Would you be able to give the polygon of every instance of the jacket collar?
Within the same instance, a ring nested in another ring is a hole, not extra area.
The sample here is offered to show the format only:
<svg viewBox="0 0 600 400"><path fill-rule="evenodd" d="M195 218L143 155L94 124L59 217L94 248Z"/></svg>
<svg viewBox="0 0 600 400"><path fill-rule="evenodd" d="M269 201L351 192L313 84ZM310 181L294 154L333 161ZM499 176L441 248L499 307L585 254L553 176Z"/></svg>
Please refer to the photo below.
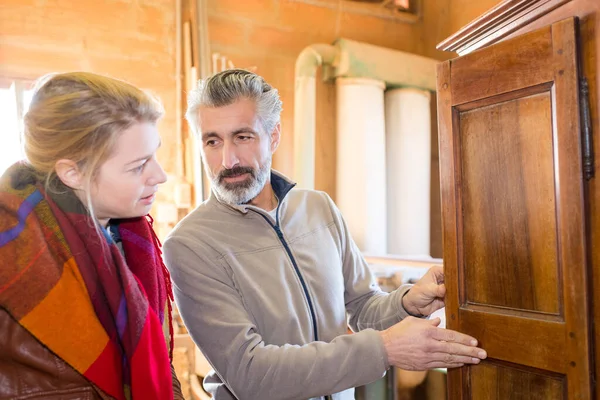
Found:
<svg viewBox="0 0 600 400"><path fill-rule="evenodd" d="M286 196L289 192L296 184L284 175L281 173L272 169L270 183L274 192L278 199L280 206ZM208 202L214 204L216 203L245 214L247 213L249 209L258 209L254 206L249 204L232 205L221 201L212 189Z"/></svg>

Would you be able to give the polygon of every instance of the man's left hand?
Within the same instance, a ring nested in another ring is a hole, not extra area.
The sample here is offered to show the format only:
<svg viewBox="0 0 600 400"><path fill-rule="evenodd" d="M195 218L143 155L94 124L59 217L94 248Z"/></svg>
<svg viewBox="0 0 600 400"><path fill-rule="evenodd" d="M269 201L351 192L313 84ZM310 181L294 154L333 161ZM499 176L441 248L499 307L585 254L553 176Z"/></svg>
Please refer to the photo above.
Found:
<svg viewBox="0 0 600 400"><path fill-rule="evenodd" d="M418 281L402 299L403 305L406 311L415 316L428 316L440 308L444 307L444 298L446 291L444 283L444 275L442 266L434 266Z"/></svg>

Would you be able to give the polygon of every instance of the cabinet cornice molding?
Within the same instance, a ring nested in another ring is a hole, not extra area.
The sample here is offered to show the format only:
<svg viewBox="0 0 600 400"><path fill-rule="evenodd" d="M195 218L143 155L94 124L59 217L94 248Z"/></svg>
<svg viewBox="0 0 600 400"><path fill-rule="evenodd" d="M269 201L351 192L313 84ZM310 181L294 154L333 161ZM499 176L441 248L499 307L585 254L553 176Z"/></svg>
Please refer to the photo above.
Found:
<svg viewBox="0 0 600 400"><path fill-rule="evenodd" d="M468 53L496 42L514 31L571 0L505 0L468 24L436 46L437 50L457 52L460 56Z"/></svg>

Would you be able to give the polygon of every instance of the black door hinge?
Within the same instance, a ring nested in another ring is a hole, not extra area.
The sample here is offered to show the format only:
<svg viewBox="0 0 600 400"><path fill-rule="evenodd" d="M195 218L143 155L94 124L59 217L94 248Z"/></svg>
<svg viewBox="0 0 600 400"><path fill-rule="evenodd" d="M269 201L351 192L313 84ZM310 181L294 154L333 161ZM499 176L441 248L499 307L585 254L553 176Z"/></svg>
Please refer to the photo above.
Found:
<svg viewBox="0 0 600 400"><path fill-rule="evenodd" d="M582 77L580 80L580 107L581 113L582 135L583 165L583 172L585 180L589 180L594 177L594 156L592 132L592 128L589 97L589 86L586 78Z"/></svg>

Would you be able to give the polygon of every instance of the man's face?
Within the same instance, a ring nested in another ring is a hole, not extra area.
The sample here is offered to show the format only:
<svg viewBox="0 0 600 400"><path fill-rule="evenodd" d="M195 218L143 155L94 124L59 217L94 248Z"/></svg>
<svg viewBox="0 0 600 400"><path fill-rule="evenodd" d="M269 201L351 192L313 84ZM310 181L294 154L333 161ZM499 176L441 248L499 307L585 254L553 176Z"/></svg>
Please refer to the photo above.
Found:
<svg viewBox="0 0 600 400"><path fill-rule="evenodd" d="M279 137L279 127L269 134L265 132L256 112L256 105L253 100L241 99L231 104L221 107L202 107L198 110L201 132L203 161L214 190L221 201L234 205L247 203L256 197L263 189L270 176L272 155L278 145Z"/></svg>

